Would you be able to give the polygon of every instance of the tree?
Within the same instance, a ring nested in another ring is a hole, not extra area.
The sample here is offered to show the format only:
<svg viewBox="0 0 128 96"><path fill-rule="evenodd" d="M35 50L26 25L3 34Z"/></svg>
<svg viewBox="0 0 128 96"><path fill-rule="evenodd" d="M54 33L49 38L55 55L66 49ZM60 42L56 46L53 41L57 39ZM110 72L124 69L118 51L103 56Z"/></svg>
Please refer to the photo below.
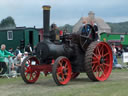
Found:
<svg viewBox="0 0 128 96"><path fill-rule="evenodd" d="M15 28L16 26L14 19L10 16L8 16L8 17L2 20L0 24L0 28L4 29L7 28Z"/></svg>
<svg viewBox="0 0 128 96"><path fill-rule="evenodd" d="M70 33L72 32L73 26L68 24L64 24L66 25L59 27L59 29L64 31L65 30Z"/></svg>
<svg viewBox="0 0 128 96"><path fill-rule="evenodd" d="M109 21L108 25L111 27L112 33L116 32L117 33L123 33L128 32L128 21L126 22L114 23L110 23Z"/></svg>

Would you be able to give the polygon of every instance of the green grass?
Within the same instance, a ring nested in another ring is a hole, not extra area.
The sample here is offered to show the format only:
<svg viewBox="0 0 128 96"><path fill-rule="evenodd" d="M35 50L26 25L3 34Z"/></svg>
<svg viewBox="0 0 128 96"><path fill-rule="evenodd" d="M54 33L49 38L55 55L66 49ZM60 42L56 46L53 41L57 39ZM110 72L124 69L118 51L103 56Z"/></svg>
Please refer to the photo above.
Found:
<svg viewBox="0 0 128 96"><path fill-rule="evenodd" d="M128 69L115 69L111 71L113 72L112 73L108 79L109 80L107 80L103 82L93 82L89 80L86 74L87 73L81 73L79 77L78 75L78 78L70 81L67 85L63 86L57 86L52 78L52 75L47 75L49 76L45 77L41 74L41 75L38 81L34 84L28 84L24 83L24 81L20 78L22 77L14 78L9 78L11 79L5 78L0 78L0 96L128 96L127 94L128 86ZM118 59L119 64L125 65L127 64L122 63L122 60L120 59Z"/></svg>
<svg viewBox="0 0 128 96"><path fill-rule="evenodd" d="M11 79L4 78L0 78L0 96L127 96L128 84L128 74L127 76L128 70L124 69L116 69L114 70L113 70L111 75L110 75L109 79L103 82L94 82L90 81L85 73L80 74L80 75L77 79L70 81L67 85L63 86L57 86L54 82L51 75L50 75L47 77L45 77L41 75L38 81L34 84L25 84L21 78L22 77L14 78L9 78Z"/></svg>

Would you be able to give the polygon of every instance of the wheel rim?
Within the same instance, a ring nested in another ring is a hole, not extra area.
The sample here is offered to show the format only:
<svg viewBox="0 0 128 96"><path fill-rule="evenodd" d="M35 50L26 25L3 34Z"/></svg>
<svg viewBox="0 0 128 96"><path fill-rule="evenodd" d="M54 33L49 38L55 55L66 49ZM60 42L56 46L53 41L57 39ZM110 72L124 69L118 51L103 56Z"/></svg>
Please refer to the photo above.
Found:
<svg viewBox="0 0 128 96"><path fill-rule="evenodd" d="M101 43L98 43L93 52L92 61L92 67L93 73L97 80L102 81L106 80L109 76L111 72L112 68L112 64L113 60L112 53L111 49L108 44L104 42L99 42Z"/></svg>
<svg viewBox="0 0 128 96"><path fill-rule="evenodd" d="M63 85L68 83L69 82L71 78L71 74L72 70L71 69L71 65L69 60L65 58L61 58L63 59L59 60L56 71L57 78L59 82L59 83Z"/></svg>
<svg viewBox="0 0 128 96"><path fill-rule="evenodd" d="M24 64L24 75L26 79L27 82L30 83L34 83L38 78L40 74L40 71L34 70L33 70L31 66L37 65L39 64L39 61L34 57L30 57L32 58L27 59L25 63ZM33 65L32 64L32 63L36 63Z"/></svg>

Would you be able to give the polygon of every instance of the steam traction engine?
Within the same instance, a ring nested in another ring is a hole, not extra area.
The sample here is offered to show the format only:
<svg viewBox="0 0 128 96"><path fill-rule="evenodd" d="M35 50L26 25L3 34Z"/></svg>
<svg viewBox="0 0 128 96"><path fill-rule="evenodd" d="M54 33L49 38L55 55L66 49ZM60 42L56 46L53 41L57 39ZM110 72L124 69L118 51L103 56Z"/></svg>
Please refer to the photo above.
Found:
<svg viewBox="0 0 128 96"><path fill-rule="evenodd" d="M63 85L67 84L70 80L70 79L74 79L82 72L86 72L88 77L93 81L102 81L106 80L109 76L111 72L112 68L112 61L113 63L112 52L110 47L107 43L103 42L100 42L96 41L94 28L90 25L89 24L90 29L88 33L89 34L82 33L81 31L76 34L72 33L71 35L64 34L62 37L62 42L60 43L51 42L50 39L49 23L50 13L50 6L43 6L44 11L43 9L44 17L43 19L44 23L44 28L43 41L42 41L36 45L35 52L36 56L30 56L24 59L24 60L21 67L21 75L24 82L29 83L34 83L38 80L41 70L46 75L50 72L51 72L54 80L57 85Z"/></svg>

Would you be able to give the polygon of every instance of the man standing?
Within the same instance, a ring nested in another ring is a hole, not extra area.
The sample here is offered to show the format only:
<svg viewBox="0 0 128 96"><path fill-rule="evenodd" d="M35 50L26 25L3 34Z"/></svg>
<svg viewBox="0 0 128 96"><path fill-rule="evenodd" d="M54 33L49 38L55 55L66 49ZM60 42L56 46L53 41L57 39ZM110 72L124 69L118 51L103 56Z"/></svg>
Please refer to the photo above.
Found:
<svg viewBox="0 0 128 96"><path fill-rule="evenodd" d="M115 44L113 43L112 44L113 57L113 65L115 68L116 64L118 64L116 54L117 50L116 52Z"/></svg>
<svg viewBox="0 0 128 96"><path fill-rule="evenodd" d="M27 47L26 45L24 51L29 53L30 55L32 53L32 49L30 45L31 44L27 44Z"/></svg>
<svg viewBox="0 0 128 96"><path fill-rule="evenodd" d="M7 66L6 67L5 58L10 58L11 56L15 56L6 50L6 45L4 44L1 45L1 49L0 49L0 71L2 70L2 72L0 72L0 75L3 74L7 71ZM3 69L3 70L2 69Z"/></svg>

